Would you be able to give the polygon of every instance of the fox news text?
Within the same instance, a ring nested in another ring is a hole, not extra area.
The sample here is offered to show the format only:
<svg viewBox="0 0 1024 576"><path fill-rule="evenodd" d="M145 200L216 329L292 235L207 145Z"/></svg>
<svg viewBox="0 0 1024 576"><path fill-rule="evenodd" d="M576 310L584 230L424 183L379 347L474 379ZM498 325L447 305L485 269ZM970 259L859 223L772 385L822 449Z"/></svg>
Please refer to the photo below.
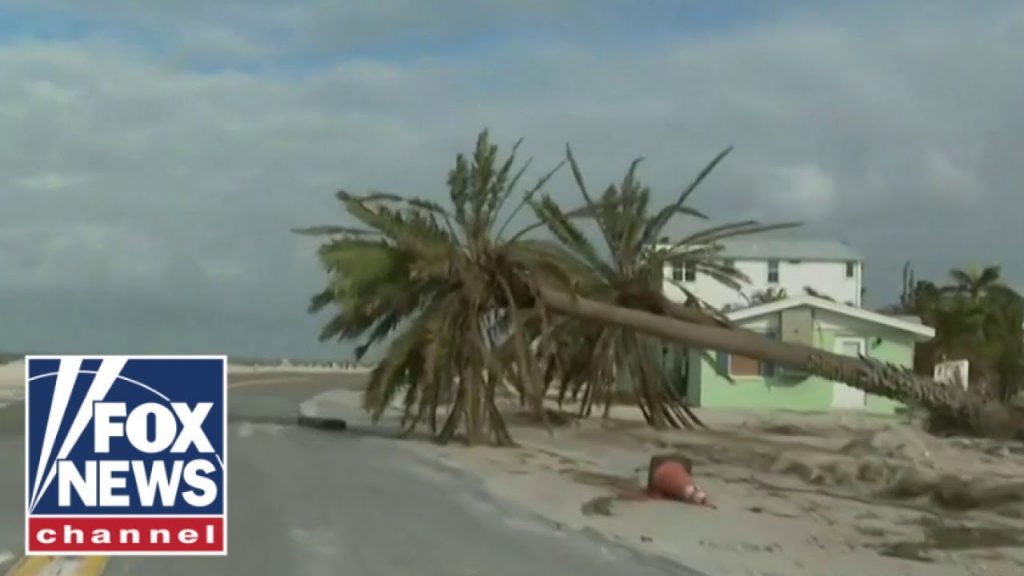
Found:
<svg viewBox="0 0 1024 576"><path fill-rule="evenodd" d="M26 359L26 554L67 555L226 554L226 358L221 356L102 356L31 356Z"/></svg>

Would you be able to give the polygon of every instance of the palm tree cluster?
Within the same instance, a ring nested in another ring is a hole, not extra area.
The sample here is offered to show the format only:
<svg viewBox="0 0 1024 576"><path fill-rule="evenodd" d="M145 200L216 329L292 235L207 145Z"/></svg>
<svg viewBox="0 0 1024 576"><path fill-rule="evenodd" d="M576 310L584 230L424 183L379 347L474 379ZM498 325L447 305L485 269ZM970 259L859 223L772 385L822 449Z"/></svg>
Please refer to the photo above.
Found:
<svg viewBox="0 0 1024 576"><path fill-rule="evenodd" d="M326 288L312 299L309 311L334 310L320 335L321 340L362 340L356 351L357 361L374 345L387 345L387 353L371 375L363 400L375 419L398 403L406 433L425 423L441 442L459 435L469 442L512 443L499 406L503 397L516 396L532 413L545 418L545 400L554 389L559 400L574 399L582 416L603 405L605 414L617 394L627 389L652 427L688 427L700 424L660 367L660 352L667 345L726 351L797 367L890 397L915 400L923 406L956 414L977 413L976 406L955 390L936 396L923 380L898 368L867 359L853 359L810 348L774 341L735 327L691 294L682 304L665 298L662 271L667 262L678 260L735 287L746 280L717 257L721 239L795 225L743 221L701 228L668 245L661 241L666 226L678 217L700 220L707 217L687 203L697 188L730 151L722 151L667 206L651 211L651 190L637 179L638 160L631 164L622 180L593 195L570 148L565 160L527 189L519 186L530 163L516 164L517 146L503 159L484 130L471 157L459 155L447 178L448 204L384 193L336 193L344 208L361 226L318 226L297 232L328 237L317 250L328 279ZM543 190L556 171L568 163L583 203L567 210ZM508 229L523 212L536 220L512 233ZM597 243L582 228L588 224L597 228Z"/></svg>
<svg viewBox="0 0 1024 576"><path fill-rule="evenodd" d="M950 270L948 283L941 286L926 280L917 280L909 262L904 267L903 292L895 310L916 315L936 330L936 338L918 347L914 366L921 372L930 372L936 363L947 360L966 359L970 364L971 389L996 401L1006 401L1024 390L1024 298L1001 281L1001 271L999 266Z"/></svg>

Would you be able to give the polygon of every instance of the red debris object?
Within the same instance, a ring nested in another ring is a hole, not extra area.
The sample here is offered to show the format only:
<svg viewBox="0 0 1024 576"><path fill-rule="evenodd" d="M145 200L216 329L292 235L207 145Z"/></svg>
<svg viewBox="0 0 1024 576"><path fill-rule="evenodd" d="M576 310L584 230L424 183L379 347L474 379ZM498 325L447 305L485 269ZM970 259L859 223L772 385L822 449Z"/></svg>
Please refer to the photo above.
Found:
<svg viewBox="0 0 1024 576"><path fill-rule="evenodd" d="M701 506L715 507L708 502L706 494L693 482L691 462L684 457L676 455L663 455L652 457L649 469L648 482L648 492L652 497L668 499Z"/></svg>

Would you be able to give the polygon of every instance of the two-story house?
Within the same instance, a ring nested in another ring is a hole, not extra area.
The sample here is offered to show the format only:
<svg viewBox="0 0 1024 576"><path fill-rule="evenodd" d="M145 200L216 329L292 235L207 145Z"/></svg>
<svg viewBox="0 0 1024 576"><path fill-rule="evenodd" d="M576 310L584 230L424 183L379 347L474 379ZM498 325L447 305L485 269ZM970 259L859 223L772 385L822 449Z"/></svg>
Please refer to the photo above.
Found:
<svg viewBox="0 0 1024 576"><path fill-rule="evenodd" d="M834 241L752 238L723 241L716 257L745 275L749 281L734 289L688 265L685 256L664 266L664 291L669 298L681 301L687 297L682 288L726 313L726 317L738 326L787 343L808 346L843 355L871 357L901 366L912 367L915 345L934 337L934 330L914 318L889 316L862 309L863 257L844 243ZM900 405L839 382L831 382L804 373L797 367L780 367L763 360L710 350L711 357L697 350L675 349L666 345L662 352L667 379L694 406L802 410L850 409L893 413ZM770 292L775 297L764 299L756 295Z"/></svg>
<svg viewBox="0 0 1024 576"><path fill-rule="evenodd" d="M718 243L723 247L718 257L746 276L749 281L736 290L686 264L685 259L667 263L664 269L664 291L669 298L679 301L685 300L686 295L676 284L681 286L717 309L732 309L750 306L758 293L783 291L790 297L806 295L808 287L814 294L829 298L839 303L860 307L862 302L863 278L863 256L844 243L836 241L810 240L754 239L727 239Z"/></svg>

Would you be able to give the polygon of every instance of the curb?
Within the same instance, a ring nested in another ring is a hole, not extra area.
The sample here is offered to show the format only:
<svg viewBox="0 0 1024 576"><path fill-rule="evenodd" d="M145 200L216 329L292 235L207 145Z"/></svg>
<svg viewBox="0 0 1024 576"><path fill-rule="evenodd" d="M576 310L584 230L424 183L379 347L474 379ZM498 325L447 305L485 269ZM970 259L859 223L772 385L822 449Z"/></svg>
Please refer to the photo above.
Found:
<svg viewBox="0 0 1024 576"><path fill-rule="evenodd" d="M338 411L333 411L324 408L325 405L338 404L337 400L332 399L329 392L320 394L301 403L299 407L299 413L296 423L300 426L339 431L347 429L347 420L336 415Z"/></svg>
<svg viewBox="0 0 1024 576"><path fill-rule="evenodd" d="M5 572L4 576L100 576L104 572L109 558L103 556L71 557L37 556L23 556Z"/></svg>
<svg viewBox="0 0 1024 576"><path fill-rule="evenodd" d="M300 415L297 419L297 425L307 427L329 430L343 431L347 429L347 422L342 419L333 418L311 417Z"/></svg>
<svg viewBox="0 0 1024 576"><path fill-rule="evenodd" d="M350 400L338 399L338 390L331 390L314 396L301 403L298 410L297 424L301 426L338 431L348 429L348 422L343 415L357 413L361 408L351 405ZM400 402L392 402L384 412L401 416L404 410ZM357 427L362 426L362 421L357 418ZM345 395L351 392L345 390Z"/></svg>

